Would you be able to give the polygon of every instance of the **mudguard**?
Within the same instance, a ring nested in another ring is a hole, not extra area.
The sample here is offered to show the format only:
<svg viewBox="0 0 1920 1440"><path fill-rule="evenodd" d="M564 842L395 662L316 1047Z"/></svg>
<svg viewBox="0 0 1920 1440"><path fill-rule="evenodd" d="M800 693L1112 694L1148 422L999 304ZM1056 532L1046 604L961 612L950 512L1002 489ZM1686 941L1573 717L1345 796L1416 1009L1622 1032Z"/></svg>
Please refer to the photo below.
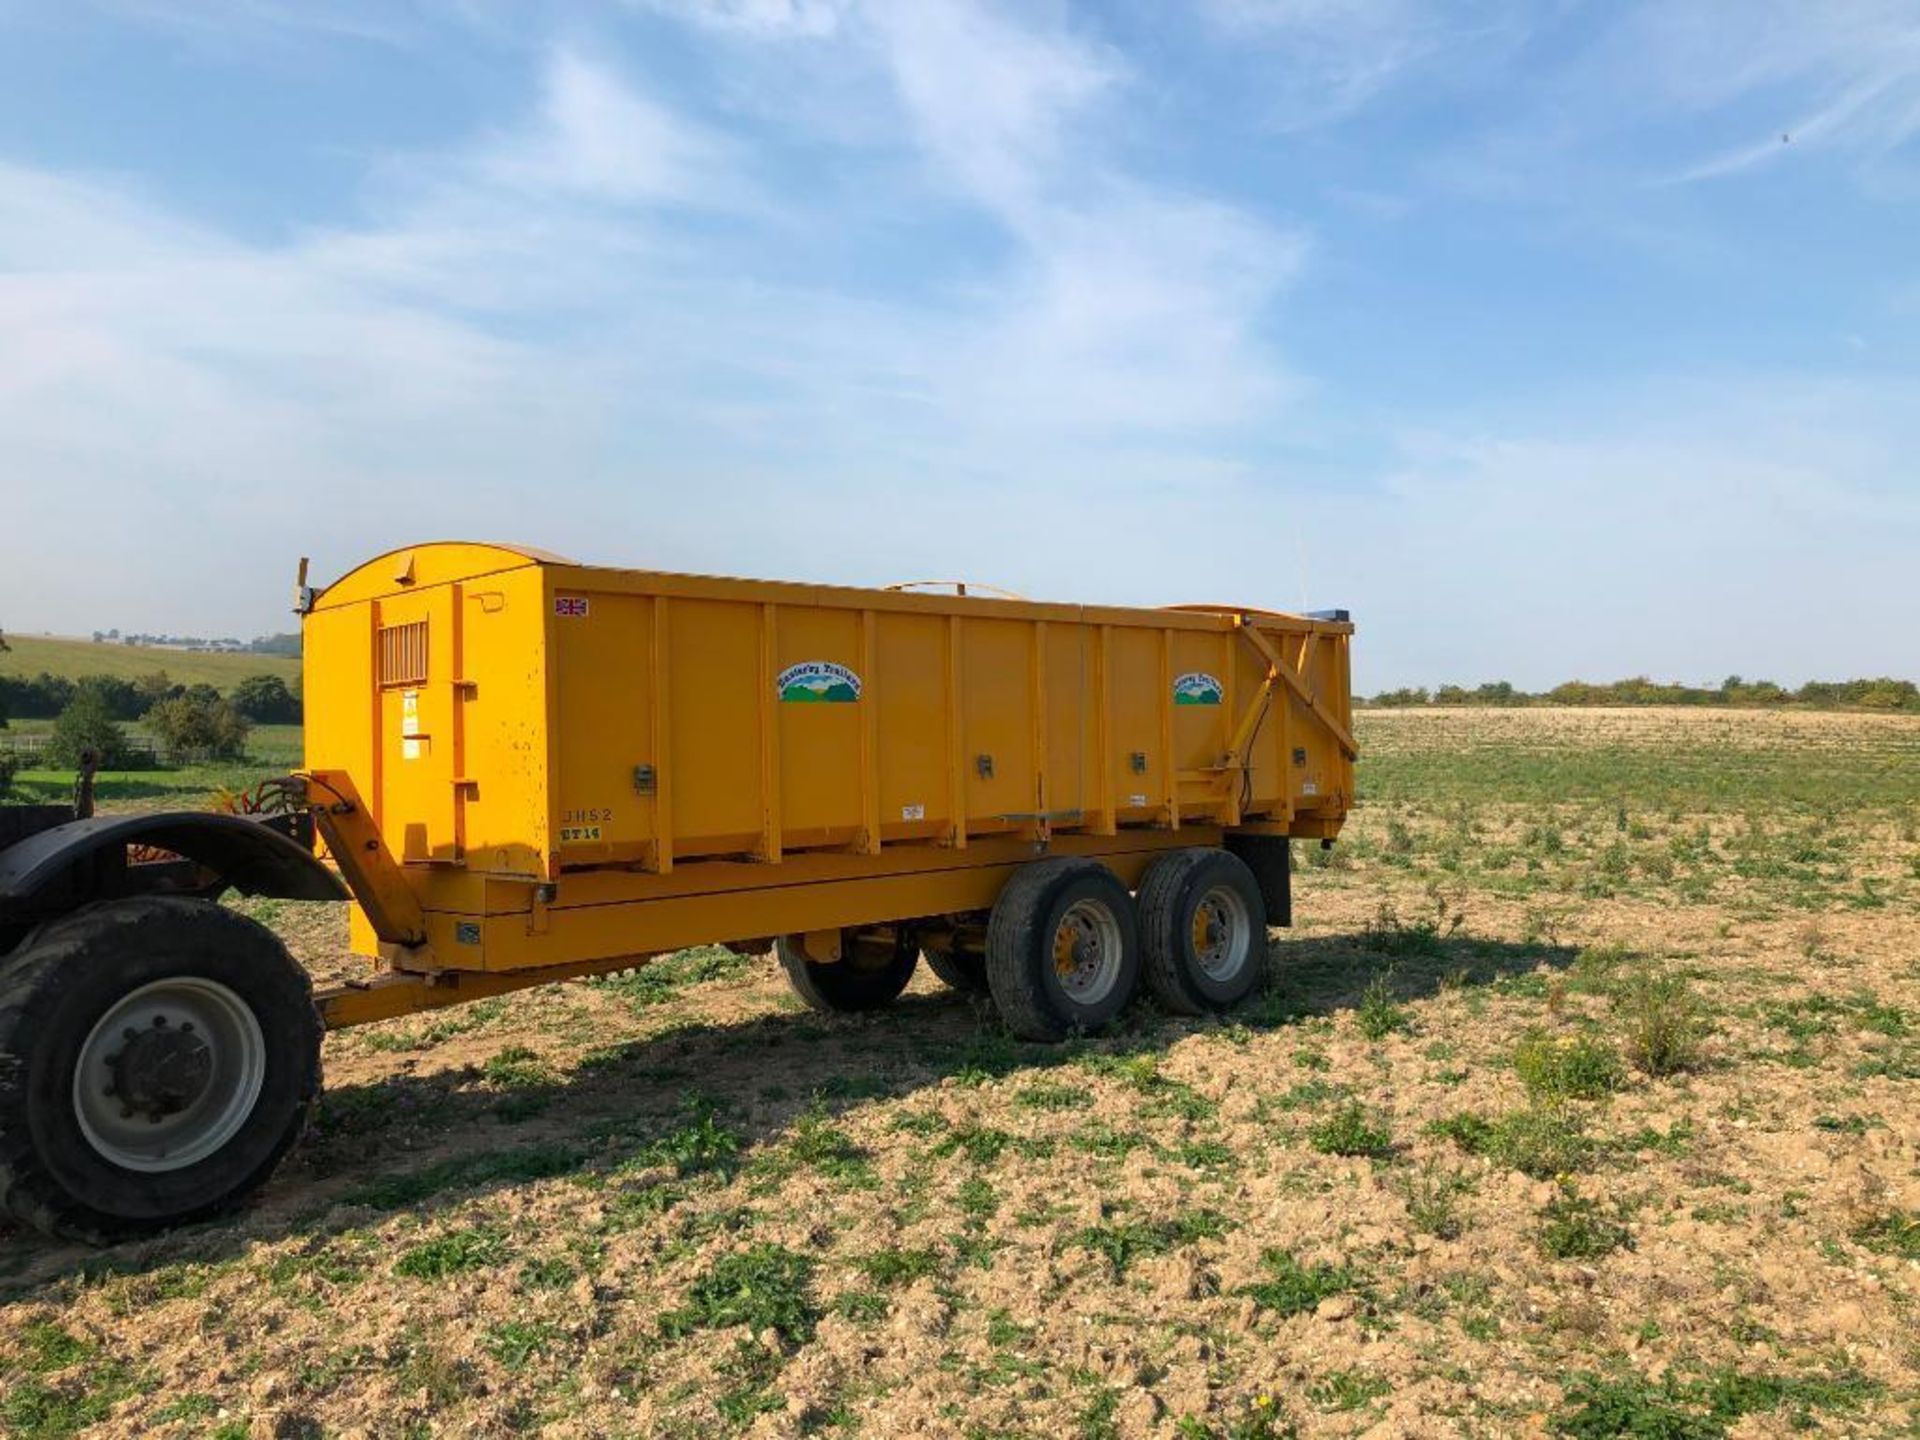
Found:
<svg viewBox="0 0 1920 1440"><path fill-rule="evenodd" d="M200 812L163 812L76 820L42 829L0 851L0 919L64 910L77 904L160 888L142 884L142 872L151 869L157 880L166 865L127 864L126 846L136 845L177 855L206 874L204 888L235 888L246 894L305 900L345 900L349 895L343 883L307 849L263 820L227 814Z"/></svg>

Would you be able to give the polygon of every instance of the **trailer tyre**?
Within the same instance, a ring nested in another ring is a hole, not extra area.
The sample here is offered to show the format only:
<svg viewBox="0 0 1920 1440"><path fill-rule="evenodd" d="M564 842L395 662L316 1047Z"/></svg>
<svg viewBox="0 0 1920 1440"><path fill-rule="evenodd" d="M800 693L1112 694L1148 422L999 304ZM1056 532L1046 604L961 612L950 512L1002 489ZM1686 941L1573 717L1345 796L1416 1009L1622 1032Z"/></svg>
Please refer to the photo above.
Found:
<svg viewBox="0 0 1920 1440"><path fill-rule="evenodd" d="M868 936L857 930L842 931L842 959L817 963L807 955L802 935L779 936L775 947L778 958L796 992L814 1010L830 1013L852 1013L876 1010L893 1002L909 983L919 960L919 949L904 933L891 937Z"/></svg>
<svg viewBox="0 0 1920 1440"><path fill-rule="evenodd" d="M261 1184L303 1132L319 1094L321 1025L307 974L266 927L213 903L176 897L139 897L92 906L42 927L0 965L0 1209L52 1235L104 1244L196 1220L233 1207Z"/></svg>
<svg viewBox="0 0 1920 1440"><path fill-rule="evenodd" d="M990 915L986 948L986 969L991 993L1008 1028L1022 1039L1050 1041L1101 1029L1125 1007L1137 986L1141 961L1133 899L1115 875L1097 861L1062 857L1033 862L1018 870L1004 888Z"/></svg>
<svg viewBox="0 0 1920 1440"><path fill-rule="evenodd" d="M988 994L990 989L985 954L980 950L956 946L944 949L925 949L924 956L929 967L940 980L950 988L964 994Z"/></svg>
<svg viewBox="0 0 1920 1440"><path fill-rule="evenodd" d="M1225 1010L1245 999L1261 982L1265 970L1267 932L1265 908L1257 880L1243 860L1221 849L1192 848L1175 851L1155 860L1142 878L1138 896L1146 983L1164 1009L1177 1014L1196 1015Z"/></svg>

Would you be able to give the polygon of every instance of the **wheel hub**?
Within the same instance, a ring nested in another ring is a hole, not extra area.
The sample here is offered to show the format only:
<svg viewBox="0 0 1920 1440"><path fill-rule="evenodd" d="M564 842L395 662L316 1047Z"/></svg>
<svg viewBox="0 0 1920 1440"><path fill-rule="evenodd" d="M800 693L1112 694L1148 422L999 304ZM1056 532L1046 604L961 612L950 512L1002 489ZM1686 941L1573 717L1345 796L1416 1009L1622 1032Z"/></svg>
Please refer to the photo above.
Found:
<svg viewBox="0 0 1920 1440"><path fill-rule="evenodd" d="M1253 959L1254 941L1251 919L1245 903L1235 891L1225 886L1218 886L1204 893L1195 909L1190 929L1190 939L1194 960L1202 971L1217 981L1225 981L1239 973Z"/></svg>
<svg viewBox="0 0 1920 1440"><path fill-rule="evenodd" d="M1122 942L1116 922L1104 909L1090 901L1080 901L1069 908L1056 927L1051 951L1056 975L1067 994L1084 1005L1098 1002L1113 988L1120 971Z"/></svg>
<svg viewBox="0 0 1920 1440"><path fill-rule="evenodd" d="M214 1052L189 1021L173 1027L162 1014L145 1031L125 1031L125 1047L105 1059L112 1076L111 1093L127 1109L156 1123L189 1107L205 1093L214 1073Z"/></svg>
<svg viewBox="0 0 1920 1440"><path fill-rule="evenodd" d="M129 992L109 1006L82 1043L72 1079L73 1118L90 1146L104 1159L126 1170L155 1173L184 1169L215 1153L239 1132L253 1109L265 1081L267 1053L263 1030L248 1004L231 987L213 979L189 975L157 980Z"/></svg>

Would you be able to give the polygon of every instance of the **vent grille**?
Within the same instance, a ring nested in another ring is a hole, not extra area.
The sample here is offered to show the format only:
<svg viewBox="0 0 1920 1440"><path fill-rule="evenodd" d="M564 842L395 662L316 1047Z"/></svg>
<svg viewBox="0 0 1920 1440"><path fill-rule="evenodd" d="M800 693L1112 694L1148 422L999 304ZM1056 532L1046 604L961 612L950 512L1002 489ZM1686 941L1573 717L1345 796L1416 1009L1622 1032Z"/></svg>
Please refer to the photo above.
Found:
<svg viewBox="0 0 1920 1440"><path fill-rule="evenodd" d="M424 685L428 672L428 625L426 620L383 627L379 631L380 684L384 687Z"/></svg>

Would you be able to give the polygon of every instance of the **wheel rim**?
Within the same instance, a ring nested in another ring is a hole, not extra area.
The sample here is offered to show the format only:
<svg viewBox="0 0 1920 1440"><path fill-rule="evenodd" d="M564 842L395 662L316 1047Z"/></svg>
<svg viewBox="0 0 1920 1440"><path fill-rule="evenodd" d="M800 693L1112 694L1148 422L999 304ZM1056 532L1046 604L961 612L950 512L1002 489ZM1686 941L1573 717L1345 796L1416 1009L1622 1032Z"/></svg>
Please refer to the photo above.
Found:
<svg viewBox="0 0 1920 1440"><path fill-rule="evenodd" d="M1197 966L1212 980L1223 983L1236 977L1246 965L1253 949L1251 914L1242 896L1229 886L1216 886L1203 894L1195 910L1191 938L1192 948Z"/></svg>
<svg viewBox="0 0 1920 1440"><path fill-rule="evenodd" d="M259 1097L265 1077L266 1049L262 1029L248 1004L223 983L196 977L178 977L150 983L125 995L99 1019L82 1045L72 1087L75 1117L85 1138L104 1159L129 1170L153 1173L185 1169L217 1151L241 1129Z"/></svg>
<svg viewBox="0 0 1920 1440"><path fill-rule="evenodd" d="M1069 906L1056 926L1053 942L1053 956L1056 974L1063 990L1073 1001L1085 1005L1099 1004L1115 988L1121 972L1123 939L1119 921L1110 908L1096 901L1083 899Z"/></svg>

